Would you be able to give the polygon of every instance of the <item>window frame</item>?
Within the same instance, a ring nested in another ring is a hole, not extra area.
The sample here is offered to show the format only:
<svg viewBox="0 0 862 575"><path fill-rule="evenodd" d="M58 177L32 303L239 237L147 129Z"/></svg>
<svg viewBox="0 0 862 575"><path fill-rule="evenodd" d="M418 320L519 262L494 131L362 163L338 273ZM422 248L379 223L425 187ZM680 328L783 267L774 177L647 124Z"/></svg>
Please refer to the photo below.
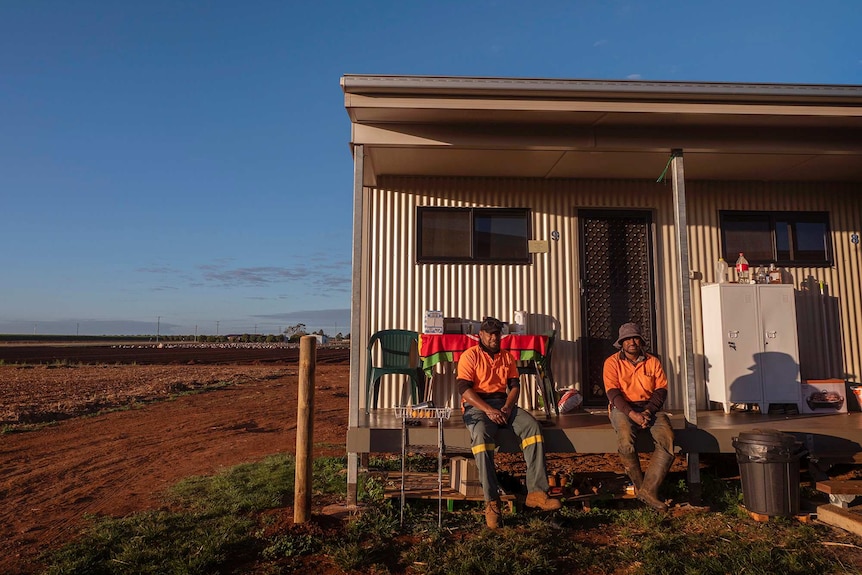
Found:
<svg viewBox="0 0 862 575"><path fill-rule="evenodd" d="M744 220L767 224L771 248L772 258L765 259L753 257L746 253L746 259L753 265L766 265L772 263L781 267L832 267L834 262L834 256L829 211L805 211L801 212L789 211L720 210L719 212L720 249L725 260L732 264L737 259L738 251L728 252L727 223L735 218L737 222ZM794 252L798 250L797 239L797 224L822 224L824 233L823 259L800 259L794 257ZM779 257L777 223L786 223L788 229L789 257Z"/></svg>
<svg viewBox="0 0 862 575"><path fill-rule="evenodd" d="M518 207L454 207L432 206L418 206L416 210L416 264L456 263L483 264L518 265L531 265L533 259L529 247L529 242L532 237L532 212L530 208ZM429 256L422 253L424 227L423 223L423 213L446 213L469 214L469 224L470 246L469 255L461 257L448 255L438 256ZM504 258L482 257L476 255L481 233L476 229L477 217L492 218L496 216L505 217L517 216L523 218L525 227L523 239L524 245L524 257L508 257Z"/></svg>

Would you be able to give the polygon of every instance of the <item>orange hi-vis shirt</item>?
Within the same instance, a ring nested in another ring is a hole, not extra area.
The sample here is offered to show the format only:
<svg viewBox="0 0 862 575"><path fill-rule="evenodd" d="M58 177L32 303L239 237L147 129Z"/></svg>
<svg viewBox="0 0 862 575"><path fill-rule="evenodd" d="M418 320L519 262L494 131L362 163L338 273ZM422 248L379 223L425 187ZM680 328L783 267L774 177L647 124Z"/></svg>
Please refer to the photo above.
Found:
<svg viewBox="0 0 862 575"><path fill-rule="evenodd" d="M508 389L508 380L519 377L515 358L506 350L500 350L493 358L478 345L476 345L463 352L458 362L457 379L474 382L472 389L482 396L498 393L506 394Z"/></svg>
<svg viewBox="0 0 862 575"><path fill-rule="evenodd" d="M645 360L635 364L622 357L620 353L616 353L606 359L603 370L603 376L606 393L610 388L617 388L630 403L648 402L656 389L667 388L667 379L662 366L657 357L645 353Z"/></svg>

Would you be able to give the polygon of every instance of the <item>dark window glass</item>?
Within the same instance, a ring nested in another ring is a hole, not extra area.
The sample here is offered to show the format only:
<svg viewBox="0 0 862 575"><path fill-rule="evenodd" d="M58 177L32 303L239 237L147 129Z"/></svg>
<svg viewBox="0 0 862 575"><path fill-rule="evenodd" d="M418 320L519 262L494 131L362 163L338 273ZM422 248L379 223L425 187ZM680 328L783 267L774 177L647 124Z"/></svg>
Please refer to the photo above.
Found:
<svg viewBox="0 0 862 575"><path fill-rule="evenodd" d="M529 209L481 208L444 208L420 207L417 212L418 262L476 262L499 263L529 263L528 242L530 234Z"/></svg>
<svg viewBox="0 0 862 575"><path fill-rule="evenodd" d="M719 213L723 253L726 260L732 264L742 251L751 264L763 264L774 263L785 266L802 265L824 266L831 265L832 259L828 214L824 212L751 212L723 211Z"/></svg>
<svg viewBox="0 0 862 575"><path fill-rule="evenodd" d="M776 246L776 258L779 260L787 261L791 260L791 251L790 247L791 237L791 223L780 220L776 222L775 230Z"/></svg>
<svg viewBox="0 0 862 575"><path fill-rule="evenodd" d="M468 210L421 210L419 220L420 242L419 252L429 259L452 257L458 259L470 257L470 239L471 231L470 214Z"/></svg>
<svg viewBox="0 0 862 575"><path fill-rule="evenodd" d="M827 229L825 223L819 222L798 222L795 227L793 256L796 261L809 261L816 262L822 259L827 247L826 243Z"/></svg>
<svg viewBox="0 0 862 575"><path fill-rule="evenodd" d="M750 216L727 217L723 227L726 253L733 259L725 258L731 262L735 261L736 257L731 257L741 252L744 252L748 260L771 260L773 251L772 244L772 236L769 223Z"/></svg>

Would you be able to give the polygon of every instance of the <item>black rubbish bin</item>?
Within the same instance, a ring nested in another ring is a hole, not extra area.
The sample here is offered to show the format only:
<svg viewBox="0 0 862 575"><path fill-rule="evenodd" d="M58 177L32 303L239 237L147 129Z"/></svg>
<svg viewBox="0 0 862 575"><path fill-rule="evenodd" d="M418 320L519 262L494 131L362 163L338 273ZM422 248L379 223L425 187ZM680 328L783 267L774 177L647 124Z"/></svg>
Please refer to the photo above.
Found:
<svg viewBox="0 0 862 575"><path fill-rule="evenodd" d="M794 436L772 429L756 430L740 433L733 441L739 466L745 507L752 512L769 516L793 516L799 513L799 461L803 451L801 443Z"/></svg>

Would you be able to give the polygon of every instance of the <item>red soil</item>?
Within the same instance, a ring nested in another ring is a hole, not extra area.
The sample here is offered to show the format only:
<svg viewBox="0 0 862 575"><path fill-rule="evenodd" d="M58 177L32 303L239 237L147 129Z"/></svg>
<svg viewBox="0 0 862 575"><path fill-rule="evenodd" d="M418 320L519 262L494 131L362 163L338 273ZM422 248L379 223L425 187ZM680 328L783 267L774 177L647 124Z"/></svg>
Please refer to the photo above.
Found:
<svg viewBox="0 0 862 575"><path fill-rule="evenodd" d="M35 431L0 434L0 574L31 573L38 571L37 556L70 540L86 522L85 515L120 516L161 506L163 490L186 477L211 474L228 467L282 452L294 452L298 371L295 359L267 361L268 365L219 365L230 352L199 351L195 365L144 365L143 354L133 360L139 365L117 365L116 357L105 351L100 365L9 365L24 352L0 345L0 425L61 419L112 406L135 405L139 408L65 420ZM345 353L339 352L339 363L331 364L326 350L320 349L315 377L315 448L318 455L343 455L347 424L348 367ZM234 384L205 393L186 395L162 402L176 392L227 381Z"/></svg>
<svg viewBox="0 0 862 575"><path fill-rule="evenodd" d="M0 344L0 425L18 429L25 423L60 421L33 431L0 434L0 574L27 574L39 571L38 555L72 540L92 515L121 516L162 506L163 490L189 476L208 475L238 464L256 461L273 454L295 451L298 350L268 349L197 348L166 349L144 348L17 346ZM343 455L347 428L349 367L347 350L318 349L315 383L315 455ZM548 473L589 475L598 471L622 473L616 456L548 454ZM498 466L518 474L523 464L519 456L501 454ZM220 382L231 383L204 393L177 396L178 392L216 386ZM91 415L107 408L130 407L135 408ZM681 458L673 469L685 469Z"/></svg>

